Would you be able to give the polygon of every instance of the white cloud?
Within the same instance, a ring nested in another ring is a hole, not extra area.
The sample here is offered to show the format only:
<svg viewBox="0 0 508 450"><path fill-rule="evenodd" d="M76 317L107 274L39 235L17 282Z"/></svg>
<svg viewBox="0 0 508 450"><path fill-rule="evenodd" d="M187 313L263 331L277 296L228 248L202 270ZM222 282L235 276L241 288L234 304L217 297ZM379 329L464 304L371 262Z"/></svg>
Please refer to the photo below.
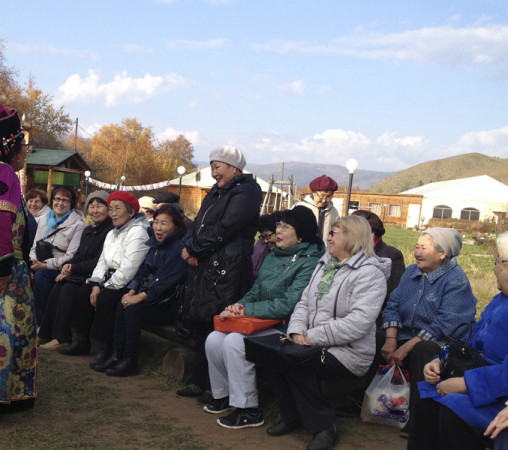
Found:
<svg viewBox="0 0 508 450"><path fill-rule="evenodd" d="M285 84L279 86L279 91L281 95L294 94L301 95L303 94L305 89L305 85L303 81L301 80L296 80L292 82Z"/></svg>
<svg viewBox="0 0 508 450"><path fill-rule="evenodd" d="M167 49L190 50L216 49L227 47L227 39L211 39L206 41L188 40L175 40L167 41L165 45Z"/></svg>
<svg viewBox="0 0 508 450"><path fill-rule="evenodd" d="M78 128L78 134L82 137L86 139L93 137L93 135L97 132L102 128L103 124L97 122L93 122L95 123L86 126L82 129Z"/></svg>
<svg viewBox="0 0 508 450"><path fill-rule="evenodd" d="M508 56L508 25L487 24L482 26L460 27L447 26L409 30L396 33L381 33L360 31L352 35L339 38L325 43L301 41L286 41L280 40L262 44L257 43L252 46L255 50L283 53L294 53L347 56L368 59L384 59L400 61L410 61L420 63L431 63L447 65L477 65L495 62L504 63Z"/></svg>
<svg viewBox="0 0 508 450"><path fill-rule="evenodd" d="M501 147L508 149L508 126L506 126L501 128L484 131L476 131L467 133L462 136L459 141L459 146L472 147L476 146L487 147L492 147L496 148Z"/></svg>
<svg viewBox="0 0 508 450"><path fill-rule="evenodd" d="M74 74L68 77L64 84L57 88L56 101L63 104L74 102L81 102L92 103L98 101L104 102L106 108L124 103L135 104L141 103L150 99L156 95L173 89L187 86L190 83L183 77L173 73L161 76L154 76L148 73L144 77L138 78L131 77L124 71L115 75L113 80L109 82L100 82L100 72L93 70L89 70L87 78L83 78L78 74Z"/></svg>
<svg viewBox="0 0 508 450"><path fill-rule="evenodd" d="M323 86L316 91L318 95L323 95L329 92L330 90L330 86L326 86L328 85L324 86Z"/></svg>
<svg viewBox="0 0 508 450"><path fill-rule="evenodd" d="M6 43L6 50L9 52L21 54L39 53L50 54L67 57L83 59L97 60L98 58L96 54L88 50L83 50L60 48L47 44L24 44Z"/></svg>
<svg viewBox="0 0 508 450"><path fill-rule="evenodd" d="M142 54L154 54L154 49L149 47L144 46L135 44L124 44L123 48L125 53Z"/></svg>
<svg viewBox="0 0 508 450"><path fill-rule="evenodd" d="M156 139L160 142L176 139L178 136L183 135L187 140L191 142L193 146L198 145L199 143L199 132L194 130L195 131L179 131L170 127L159 133L156 134Z"/></svg>

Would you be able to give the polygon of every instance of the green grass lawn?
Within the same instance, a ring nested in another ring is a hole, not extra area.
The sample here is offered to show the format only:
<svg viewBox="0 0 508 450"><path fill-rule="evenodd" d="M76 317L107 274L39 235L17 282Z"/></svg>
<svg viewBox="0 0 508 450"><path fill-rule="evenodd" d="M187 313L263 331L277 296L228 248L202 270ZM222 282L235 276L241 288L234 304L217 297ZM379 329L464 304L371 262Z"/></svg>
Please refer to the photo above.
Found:
<svg viewBox="0 0 508 450"><path fill-rule="evenodd" d="M493 258L495 255L495 249L484 245L473 245L465 243L458 258L458 262L468 277L473 291L478 300L477 313L479 315L497 292L496 281L493 271L494 267ZM403 253L405 261L407 267L415 262L413 252L420 233L415 231L397 227L387 227L385 236L383 238L386 243L397 248Z"/></svg>

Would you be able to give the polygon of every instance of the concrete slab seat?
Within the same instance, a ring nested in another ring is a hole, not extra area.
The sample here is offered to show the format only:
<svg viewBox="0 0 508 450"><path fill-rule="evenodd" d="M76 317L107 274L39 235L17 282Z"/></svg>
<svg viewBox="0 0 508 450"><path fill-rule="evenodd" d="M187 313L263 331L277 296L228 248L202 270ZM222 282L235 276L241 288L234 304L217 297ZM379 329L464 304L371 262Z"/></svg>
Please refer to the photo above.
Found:
<svg viewBox="0 0 508 450"><path fill-rule="evenodd" d="M175 325L163 325L148 323L143 323L143 330L157 336L170 343L170 347L164 356L162 365L163 369L170 375L181 381L186 380L190 375L191 367L194 356L194 352L195 344L191 337L184 337L177 333Z"/></svg>

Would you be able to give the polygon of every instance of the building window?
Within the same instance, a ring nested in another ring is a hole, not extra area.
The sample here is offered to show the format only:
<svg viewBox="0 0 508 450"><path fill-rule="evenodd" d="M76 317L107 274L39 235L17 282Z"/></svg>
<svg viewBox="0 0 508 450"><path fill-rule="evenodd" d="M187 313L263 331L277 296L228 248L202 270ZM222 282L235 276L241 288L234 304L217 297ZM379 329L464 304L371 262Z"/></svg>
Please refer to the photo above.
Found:
<svg viewBox="0 0 508 450"><path fill-rule="evenodd" d="M388 209L388 216L397 217L401 217L402 205L400 204L389 204Z"/></svg>
<svg viewBox="0 0 508 450"><path fill-rule="evenodd" d="M381 216L382 205L381 203L369 202L368 205L369 210L379 216Z"/></svg>
<svg viewBox="0 0 508 450"><path fill-rule="evenodd" d="M461 220L466 220L479 221L479 219L480 213L478 209L472 208L465 208L461 210L461 214L460 216Z"/></svg>
<svg viewBox="0 0 508 450"><path fill-rule="evenodd" d="M439 205L433 208L433 218L442 219L447 219L451 218L452 213L452 209L448 206L444 205Z"/></svg>

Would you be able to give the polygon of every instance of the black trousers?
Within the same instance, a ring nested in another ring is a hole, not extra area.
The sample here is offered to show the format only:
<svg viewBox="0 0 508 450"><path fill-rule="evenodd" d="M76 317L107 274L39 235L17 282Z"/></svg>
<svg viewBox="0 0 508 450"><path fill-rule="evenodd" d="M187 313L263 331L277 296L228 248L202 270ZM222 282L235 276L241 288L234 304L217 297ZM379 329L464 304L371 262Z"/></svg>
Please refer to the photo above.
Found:
<svg viewBox="0 0 508 450"><path fill-rule="evenodd" d="M409 371L410 381L410 389L409 412L410 410L408 429L410 434L415 423L417 413L415 411L416 402L420 399L417 382L424 380L423 370L425 365L433 359L435 355L439 353L440 349L439 345L431 341L421 341L415 345L413 349L408 355L404 361L403 367ZM398 347L399 347L408 341L398 341Z"/></svg>
<svg viewBox="0 0 508 450"><path fill-rule="evenodd" d="M302 423L307 432L313 434L331 427L335 422L335 411L321 393L320 380L325 379L344 380L358 378L327 351L323 365L320 360L320 355L317 355L315 360L306 367L296 368L291 373L275 372L274 377L274 382L281 411L281 418L288 425Z"/></svg>
<svg viewBox="0 0 508 450"><path fill-rule="evenodd" d="M88 306L89 304L89 298L92 288L90 284L78 284L63 281L54 285L49 296L39 332L39 336L45 339L56 339L61 343L72 341L72 324L73 318L78 301L78 297L88 298Z"/></svg>
<svg viewBox="0 0 508 450"><path fill-rule="evenodd" d="M138 346L143 322L148 322L158 324L170 324L175 322L174 312L168 309L164 309L158 308L145 302L141 302L124 308L122 304L118 303L116 309L116 316L114 328L114 341L113 345L116 351L125 358L135 358L138 354Z"/></svg>
<svg viewBox="0 0 508 450"><path fill-rule="evenodd" d="M487 447L492 448L493 442L483 436L482 431L475 429L470 426L451 410L445 406L431 399L418 399L416 406L418 414L413 424L413 427L409 434L408 450L483 450Z"/></svg>
<svg viewBox="0 0 508 450"><path fill-rule="evenodd" d="M205 342L207 337L214 329L213 322L193 322L191 326L191 335L195 343L195 355L193 363L191 376L188 384L195 384L205 390L210 389L210 383L208 369L208 363L205 351Z"/></svg>

